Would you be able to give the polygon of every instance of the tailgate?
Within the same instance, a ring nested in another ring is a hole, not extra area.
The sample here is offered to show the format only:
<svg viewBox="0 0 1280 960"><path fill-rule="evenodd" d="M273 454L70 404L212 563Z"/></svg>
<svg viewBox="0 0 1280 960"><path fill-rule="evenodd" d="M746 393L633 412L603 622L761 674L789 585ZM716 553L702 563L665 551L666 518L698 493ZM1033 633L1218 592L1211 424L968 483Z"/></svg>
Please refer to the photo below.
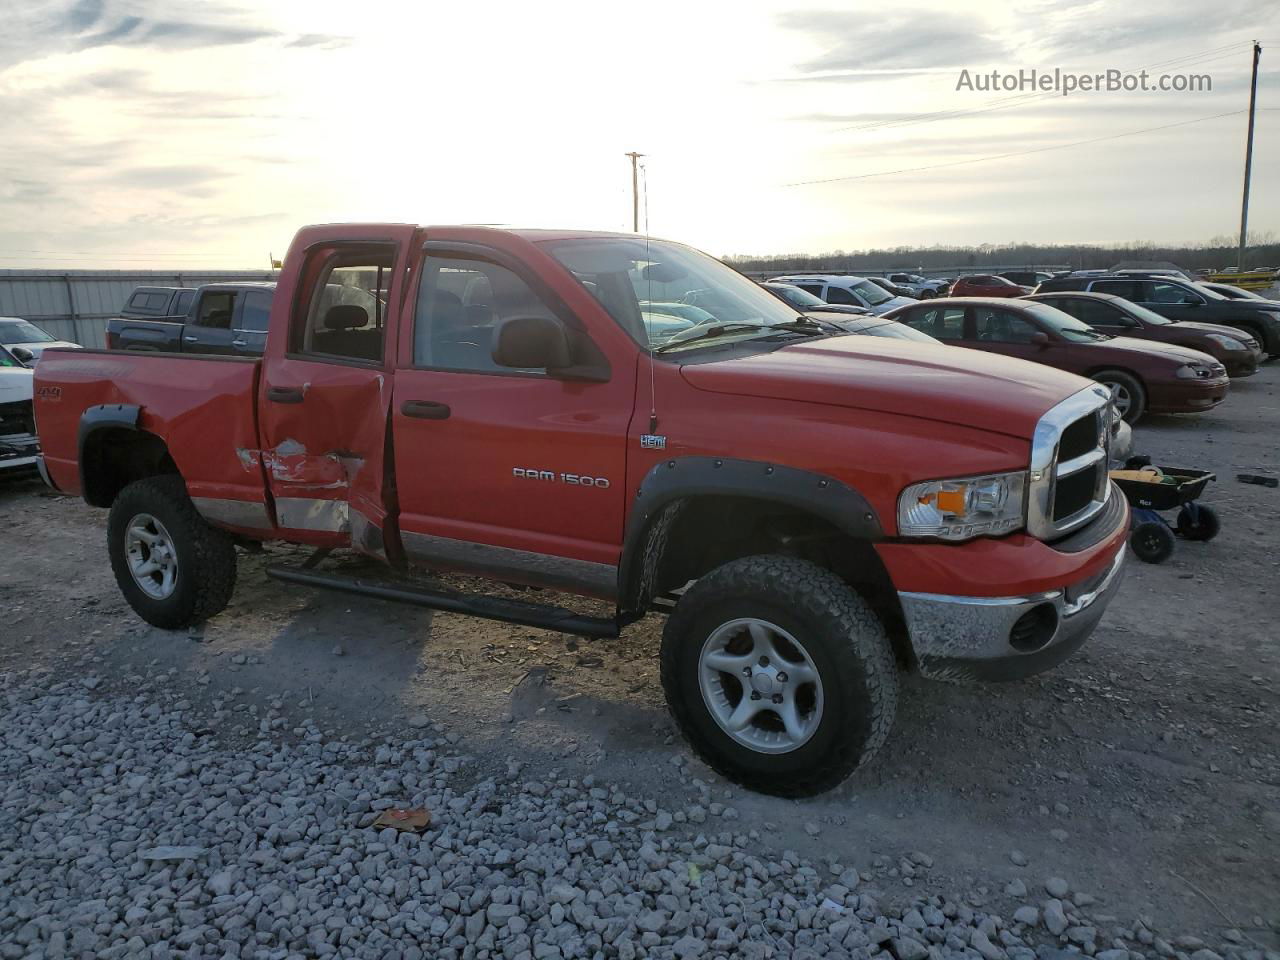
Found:
<svg viewBox="0 0 1280 960"><path fill-rule="evenodd" d="M185 480L191 497L264 503L265 487L257 450L256 394L260 363L257 359L194 355L179 356L125 351L52 349L45 352L34 373L35 419L50 480L60 490L81 495L80 458L82 423L104 414L108 420L128 421L136 409L136 428L160 437ZM120 404L116 412L96 409Z"/></svg>

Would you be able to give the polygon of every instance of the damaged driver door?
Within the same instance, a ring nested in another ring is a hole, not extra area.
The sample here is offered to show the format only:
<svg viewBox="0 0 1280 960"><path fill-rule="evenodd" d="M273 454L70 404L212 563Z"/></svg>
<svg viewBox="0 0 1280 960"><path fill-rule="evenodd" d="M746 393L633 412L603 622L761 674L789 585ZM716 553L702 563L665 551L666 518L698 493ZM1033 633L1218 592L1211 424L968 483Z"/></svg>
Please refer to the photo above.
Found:
<svg viewBox="0 0 1280 960"><path fill-rule="evenodd" d="M318 546L347 546L385 559L384 524L391 508L387 486L386 440L392 390L389 358L395 357L398 308L406 254L415 229L404 225L360 226L341 240L328 240L288 254L302 261L276 291L275 309L287 312L287 337L274 330L264 362L259 405L262 465L279 527L292 539Z"/></svg>

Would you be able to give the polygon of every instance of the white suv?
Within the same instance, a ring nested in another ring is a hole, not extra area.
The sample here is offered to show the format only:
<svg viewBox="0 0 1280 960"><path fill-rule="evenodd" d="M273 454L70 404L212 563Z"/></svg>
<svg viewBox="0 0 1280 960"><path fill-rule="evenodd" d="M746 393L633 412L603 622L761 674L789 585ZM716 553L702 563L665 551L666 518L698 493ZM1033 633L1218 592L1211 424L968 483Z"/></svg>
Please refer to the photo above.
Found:
<svg viewBox="0 0 1280 960"><path fill-rule="evenodd" d="M870 280L856 276L816 275L791 275L771 279L778 282L791 284L815 295L829 303L862 306L874 315L880 315L898 307L915 302L915 298L894 296Z"/></svg>
<svg viewBox="0 0 1280 960"><path fill-rule="evenodd" d="M898 273L884 275L887 280L894 285L911 293L914 298L932 298L945 292L948 286L945 282L938 280L931 280L914 274Z"/></svg>

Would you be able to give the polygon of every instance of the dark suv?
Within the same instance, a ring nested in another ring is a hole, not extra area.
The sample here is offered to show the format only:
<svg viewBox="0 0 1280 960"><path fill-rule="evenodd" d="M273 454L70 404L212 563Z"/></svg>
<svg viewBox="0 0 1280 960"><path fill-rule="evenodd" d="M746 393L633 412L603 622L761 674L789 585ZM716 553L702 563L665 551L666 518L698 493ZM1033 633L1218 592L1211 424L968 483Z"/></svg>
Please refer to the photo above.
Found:
<svg viewBox="0 0 1280 960"><path fill-rule="evenodd" d="M1053 278L1043 282L1035 289L1037 294L1065 291L1087 291L1114 295L1144 306L1169 319L1222 325L1246 331L1261 345L1263 351L1274 358L1280 356L1280 304L1268 301L1231 300L1190 280L1165 275L1112 275Z"/></svg>

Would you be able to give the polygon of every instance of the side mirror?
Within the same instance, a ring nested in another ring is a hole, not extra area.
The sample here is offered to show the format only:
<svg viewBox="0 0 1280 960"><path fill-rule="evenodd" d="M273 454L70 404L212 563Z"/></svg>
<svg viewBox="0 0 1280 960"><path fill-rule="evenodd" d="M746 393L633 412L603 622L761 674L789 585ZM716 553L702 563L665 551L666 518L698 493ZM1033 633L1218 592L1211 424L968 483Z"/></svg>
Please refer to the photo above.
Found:
<svg viewBox="0 0 1280 960"><path fill-rule="evenodd" d="M20 346L15 346L10 349L10 353L21 363L29 367L34 366L35 360L33 353L27 348Z"/></svg>
<svg viewBox="0 0 1280 960"><path fill-rule="evenodd" d="M1185 305L1193 307L1197 307L1202 305L1202 300L1189 296L1184 298L1183 303Z"/></svg>
<svg viewBox="0 0 1280 960"><path fill-rule="evenodd" d="M1029 342L1034 345L1040 348L1045 348L1050 344L1050 340L1047 334L1041 331L1037 331L1031 334Z"/></svg>
<svg viewBox="0 0 1280 960"><path fill-rule="evenodd" d="M543 368L551 370L572 366L572 359L567 333L560 320L549 317L514 317L504 321L495 329L493 337L492 358L500 366L516 368Z"/></svg>

